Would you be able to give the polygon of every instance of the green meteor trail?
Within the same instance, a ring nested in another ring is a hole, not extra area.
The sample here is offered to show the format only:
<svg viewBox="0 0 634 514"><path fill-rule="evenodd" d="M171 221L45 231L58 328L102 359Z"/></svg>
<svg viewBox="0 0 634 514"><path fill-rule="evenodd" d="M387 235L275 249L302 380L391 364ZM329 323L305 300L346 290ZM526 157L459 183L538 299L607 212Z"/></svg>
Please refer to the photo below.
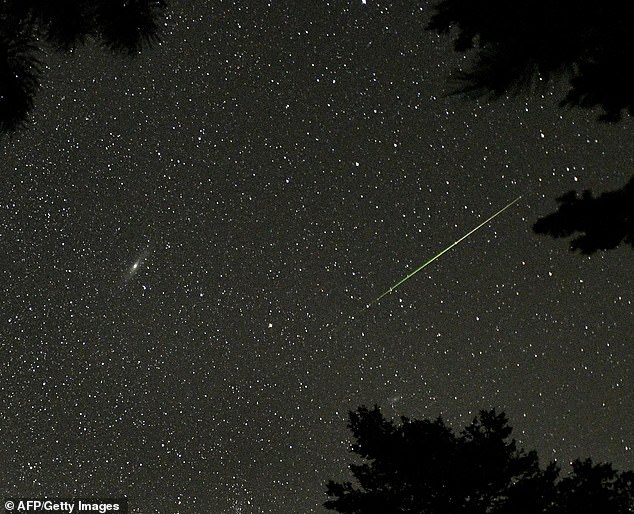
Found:
<svg viewBox="0 0 634 514"><path fill-rule="evenodd" d="M436 255L427 261L419 267L392 286L382 294L367 305L367 309L375 303L379 302L382 298L391 293L397 288L427 266L436 260L455 246L492 220L507 209L517 202L522 196L522 194L511 202L474 228L466 234Z"/></svg>

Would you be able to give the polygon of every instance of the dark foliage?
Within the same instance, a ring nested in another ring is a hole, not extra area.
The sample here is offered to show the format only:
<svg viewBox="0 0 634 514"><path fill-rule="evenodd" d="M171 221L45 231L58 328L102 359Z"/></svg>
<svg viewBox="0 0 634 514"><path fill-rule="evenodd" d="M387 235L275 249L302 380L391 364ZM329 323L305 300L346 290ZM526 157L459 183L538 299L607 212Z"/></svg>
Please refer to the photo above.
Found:
<svg viewBox="0 0 634 514"><path fill-rule="evenodd" d="M350 414L349 426L356 441L350 449L365 463L349 465L356 483L328 481L326 508L342 513L355 514L413 513L426 514L576 514L603 512L610 514L628 514L634 507L634 473L617 473L608 464L595 465L589 460L575 462L571 476L559 481L559 469L553 462L545 469L540 469L536 453L517 449L504 413L484 411L457 436L439 418L434 421L402 418L400 425L385 419L376 405L372 410L362 407Z"/></svg>
<svg viewBox="0 0 634 514"><path fill-rule="evenodd" d="M427 28L442 33L448 33L454 28L454 50L461 52L474 51L473 67L456 75L461 84L456 92L495 97L521 90L532 84L544 84L557 77L567 77L570 81L570 89L560 104L586 108L602 107L603 111L602 120L619 121L623 111L634 113L634 75L626 73L627 64L634 51L634 40L631 36L634 17L634 3L614 0L599 1L545 0L520 0L513 2L498 0L442 0L435 8L435 12Z"/></svg>
<svg viewBox="0 0 634 514"><path fill-rule="evenodd" d="M33 100L38 88L38 79L40 71L40 64L38 58L38 52L32 33L32 27L23 19L16 17L6 16L0 18L0 132L6 132L14 130L23 124L29 111L33 105Z"/></svg>
<svg viewBox="0 0 634 514"><path fill-rule="evenodd" d="M595 198L589 191L585 191L580 197L574 190L557 199L560 205L558 211L538 220L534 227L535 232L539 234L546 234L557 238L570 236L576 233L583 233L571 241L571 250L579 250L586 255L601 250L615 249L622 242L634 247L634 177L624 188L614 191L606 192Z"/></svg>
<svg viewBox="0 0 634 514"><path fill-rule="evenodd" d="M621 514L634 512L634 471L620 473L612 469L611 464L603 464L593 465L591 459L573 461L573 471L571 475L563 479L558 486L560 497L558 514L592 514L596 513L607 514Z"/></svg>
<svg viewBox="0 0 634 514"><path fill-rule="evenodd" d="M34 98L38 88L41 69L39 58L41 54L40 41L47 41L55 50L69 51L91 38L114 52L130 54L136 53L145 45L158 40L158 22L165 8L165 0L55 0L7 0L0 3L0 132L11 132L23 126L33 105Z"/></svg>
<svg viewBox="0 0 634 514"><path fill-rule="evenodd" d="M601 120L615 122L621 119L623 112L634 114L634 75L627 72L628 59L634 54L634 39L631 34L634 23L634 3L621 1L523 0L512 2L500 0L440 0L427 28L442 34L452 34L455 50L463 53L471 51L474 55L471 68L455 73L459 86L454 93L494 99L501 96L544 86L554 80L566 78L571 86L559 105L565 106L602 109ZM572 241L571 249L587 253L614 248L623 242L633 245L633 201L631 181L629 187L593 198L587 191L580 199L572 192L558 199L561 204L559 211L539 220L534 228L537 233L563 237L579 232L583 234Z"/></svg>

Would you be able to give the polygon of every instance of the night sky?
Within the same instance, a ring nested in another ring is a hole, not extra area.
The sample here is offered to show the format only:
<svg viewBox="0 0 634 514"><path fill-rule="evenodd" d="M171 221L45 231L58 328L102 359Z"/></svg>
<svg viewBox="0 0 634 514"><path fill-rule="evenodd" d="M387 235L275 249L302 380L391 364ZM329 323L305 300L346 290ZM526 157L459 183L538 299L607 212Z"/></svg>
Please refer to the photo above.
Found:
<svg viewBox="0 0 634 514"><path fill-rule="evenodd" d="M451 40L425 31L432 3L359 1L199 2L173 1L161 44L134 57L115 56L91 43L68 55L47 51L48 66L29 127L2 144L0 195L1 295L0 488L10 495L128 496L135 513L324 513L325 481L349 479L347 411L378 403L387 416L443 417L458 431L481 409L495 407L506 411L520 445L538 451L543 464L554 458L565 468L576 457L612 462L620 470L634 468L633 252L625 248L588 256L568 252L568 241L534 235L533 222L556 209L555 198L572 189L599 192L620 187L631 177L634 155L632 122L599 124L596 112L559 110L560 89L488 103L449 96L451 71L469 62L452 51ZM372 307L364 305L521 194L521 200Z"/></svg>

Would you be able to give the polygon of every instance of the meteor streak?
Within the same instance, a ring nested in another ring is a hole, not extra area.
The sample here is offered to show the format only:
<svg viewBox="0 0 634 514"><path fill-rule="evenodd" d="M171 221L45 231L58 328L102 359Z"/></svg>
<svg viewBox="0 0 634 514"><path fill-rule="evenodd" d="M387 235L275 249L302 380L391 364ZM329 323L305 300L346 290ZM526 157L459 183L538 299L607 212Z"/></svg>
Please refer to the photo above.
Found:
<svg viewBox="0 0 634 514"><path fill-rule="evenodd" d="M521 195L511 202L474 228L466 234L416 269L391 287L378 297L365 306L368 308L382 299L382 298L391 293L397 288L427 266L436 260L455 246L488 223L500 214L509 208L519 200L523 196Z"/></svg>

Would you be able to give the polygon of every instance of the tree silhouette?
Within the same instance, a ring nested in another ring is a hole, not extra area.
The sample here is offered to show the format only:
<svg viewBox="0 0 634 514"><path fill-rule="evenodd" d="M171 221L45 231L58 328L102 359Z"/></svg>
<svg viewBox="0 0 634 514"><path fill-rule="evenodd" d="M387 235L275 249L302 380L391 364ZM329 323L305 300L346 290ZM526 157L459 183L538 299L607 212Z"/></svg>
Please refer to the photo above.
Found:
<svg viewBox="0 0 634 514"><path fill-rule="evenodd" d="M634 472L619 473L613 470L611 464L603 464L593 465L590 459L573 461L573 471L571 475L563 479L559 485L560 501L560 507L556 514L593 514L599 512L603 514L615 514L630 513L634 511Z"/></svg>
<svg viewBox="0 0 634 514"><path fill-rule="evenodd" d="M158 37L158 21L165 8L165 0L58 0L54 2L47 0L7 0L0 3L0 133L12 132L25 124L39 86L39 79L42 68L40 58L42 53L41 42L45 41L57 51L70 51L91 37L113 52L131 54L138 52L143 46L156 41Z"/></svg>
<svg viewBox="0 0 634 514"><path fill-rule="evenodd" d="M603 109L599 120L614 122L621 120L624 111L634 115L634 75L626 72L629 57L634 54L634 40L631 36L634 17L634 3L611 0L604 1L540 0L511 2L499 0L440 0L426 29L443 34L451 33L455 51L474 54L472 66L453 75L459 85L453 93L492 99L545 85L555 80L568 79L569 89L560 102L560 106ZM622 242L632 244L632 192L631 181L626 188L601 195L594 200L587 191L579 200L573 192L558 199L561 204L559 211L538 221L534 228L537 233L561 237L581 232L586 234L573 240L570 249L587 253L614 248Z"/></svg>
<svg viewBox="0 0 634 514"><path fill-rule="evenodd" d="M495 410L483 411L458 435L454 434L441 418L434 420L411 420L402 416L400 425L385 419L377 406L370 410L362 406L355 412L350 412L349 426L356 441L350 448L365 463L349 465L356 483L328 481L327 493L331 498L323 504L330 510L351 514L408 513L433 514L578 514L602 512L613 514L628 514L634 506L633 472L619 473L606 464L594 466L590 460L575 462L570 476L558 481L559 469L553 462L544 469L540 468L536 452L525 452L517 448L504 413L497 414Z"/></svg>
<svg viewBox="0 0 634 514"><path fill-rule="evenodd" d="M546 83L555 78L568 77L571 87L560 104L587 108L601 107L604 112L600 119L617 122L624 110L634 114L634 76L624 73L629 58L634 50L634 41L631 36L634 5L630 2L615 1L561 0L557 1L541 0L508 2L501 0L443 0L437 4L427 29L446 34L454 28L454 49L463 53L471 50L475 53L473 66L468 70L455 74L461 86L456 91L481 96L498 97L538 83Z"/></svg>
<svg viewBox="0 0 634 514"><path fill-rule="evenodd" d="M547 234L553 237L567 237L579 232L584 234L573 239L570 246L572 251L579 250L586 255L601 250L613 249L623 242L634 247L634 177L621 189L604 193L595 198L589 191L585 191L580 197L572 190L556 200L560 203L558 211L539 220L534 226L535 233Z"/></svg>

